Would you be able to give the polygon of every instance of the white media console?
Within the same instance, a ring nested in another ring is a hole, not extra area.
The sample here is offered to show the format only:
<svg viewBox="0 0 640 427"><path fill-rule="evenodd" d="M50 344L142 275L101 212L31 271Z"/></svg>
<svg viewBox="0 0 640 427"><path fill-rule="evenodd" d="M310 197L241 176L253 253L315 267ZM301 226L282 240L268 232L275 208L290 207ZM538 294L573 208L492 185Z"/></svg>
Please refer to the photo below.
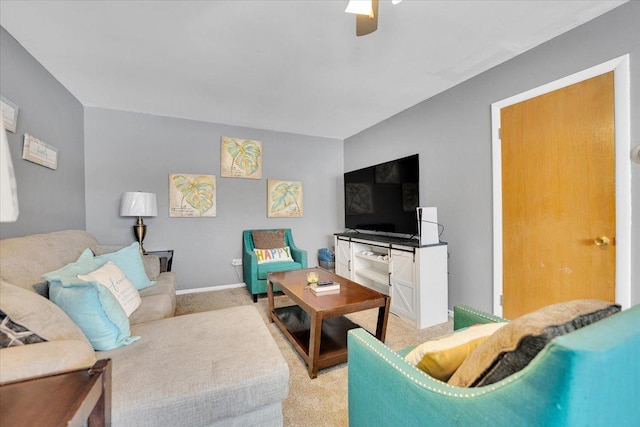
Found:
<svg viewBox="0 0 640 427"><path fill-rule="evenodd" d="M334 235L335 241L335 270L337 274L365 286L391 296L391 312L414 321L419 329L448 321L448 288L447 243L422 246L416 241L379 235L356 233L338 233Z"/></svg>

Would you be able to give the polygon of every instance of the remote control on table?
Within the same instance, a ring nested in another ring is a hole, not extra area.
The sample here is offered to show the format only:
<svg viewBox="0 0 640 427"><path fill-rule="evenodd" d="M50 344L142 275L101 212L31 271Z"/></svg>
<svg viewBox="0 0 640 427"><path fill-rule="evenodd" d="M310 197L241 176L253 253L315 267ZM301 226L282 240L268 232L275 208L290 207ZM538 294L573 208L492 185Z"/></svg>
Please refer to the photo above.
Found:
<svg viewBox="0 0 640 427"><path fill-rule="evenodd" d="M333 284L333 281L329 280L326 280L322 281L318 281L317 284L319 286L324 286Z"/></svg>

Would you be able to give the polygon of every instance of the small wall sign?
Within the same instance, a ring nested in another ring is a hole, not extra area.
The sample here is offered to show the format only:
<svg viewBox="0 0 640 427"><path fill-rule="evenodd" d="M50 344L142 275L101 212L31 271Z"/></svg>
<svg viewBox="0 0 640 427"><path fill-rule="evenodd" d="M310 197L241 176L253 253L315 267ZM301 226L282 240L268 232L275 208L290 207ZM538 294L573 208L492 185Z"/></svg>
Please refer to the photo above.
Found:
<svg viewBox="0 0 640 427"><path fill-rule="evenodd" d="M58 149L28 134L24 134L24 142L22 158L32 162L46 167L55 170L57 169Z"/></svg>
<svg viewBox="0 0 640 427"><path fill-rule="evenodd" d="M6 98L0 95L0 108L3 118L5 129L10 132L15 133L17 128L18 106Z"/></svg>

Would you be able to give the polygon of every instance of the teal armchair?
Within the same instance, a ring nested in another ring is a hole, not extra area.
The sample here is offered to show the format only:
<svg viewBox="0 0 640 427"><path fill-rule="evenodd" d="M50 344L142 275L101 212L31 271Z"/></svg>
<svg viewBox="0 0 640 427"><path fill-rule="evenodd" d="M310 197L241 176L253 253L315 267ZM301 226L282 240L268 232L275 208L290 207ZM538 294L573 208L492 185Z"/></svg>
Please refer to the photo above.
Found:
<svg viewBox="0 0 640 427"><path fill-rule="evenodd" d="M553 340L539 353L527 367L497 383L477 388L458 388L434 379L405 361L403 357L409 350L394 352L363 329L350 330L348 338L348 371L349 423L350 427L371 426L510 426L636 426L638 422L637 408L640 403L640 305L633 307ZM476 323L504 320L467 307L454 307L454 328L458 329Z"/></svg>
<svg viewBox="0 0 640 427"><path fill-rule="evenodd" d="M248 289L252 296L254 302L257 302L257 298L259 294L265 294L267 291L267 275L271 272L275 272L307 268L307 252L296 247L291 231L291 229L284 229L285 245L290 247L293 262L275 262L259 264L254 249L255 248L252 235L252 230L243 230L243 275L244 281ZM276 231L277 229L262 231Z"/></svg>

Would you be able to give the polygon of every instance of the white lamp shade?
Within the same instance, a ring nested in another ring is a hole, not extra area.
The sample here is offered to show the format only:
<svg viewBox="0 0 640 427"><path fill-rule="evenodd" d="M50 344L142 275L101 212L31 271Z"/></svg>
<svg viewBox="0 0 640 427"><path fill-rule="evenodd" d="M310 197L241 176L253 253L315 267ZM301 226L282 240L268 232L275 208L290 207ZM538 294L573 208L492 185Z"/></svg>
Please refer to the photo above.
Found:
<svg viewBox="0 0 640 427"><path fill-rule="evenodd" d="M17 188L7 135L2 119L0 114L0 168L0 222L13 222L17 220L19 214L19 210L17 194Z"/></svg>
<svg viewBox="0 0 640 427"><path fill-rule="evenodd" d="M349 13L361 15L373 16L373 8L371 0L350 0L345 10L346 13Z"/></svg>
<svg viewBox="0 0 640 427"><path fill-rule="evenodd" d="M122 197L120 215L124 216L157 217L157 208L156 193L139 192L125 192Z"/></svg>

